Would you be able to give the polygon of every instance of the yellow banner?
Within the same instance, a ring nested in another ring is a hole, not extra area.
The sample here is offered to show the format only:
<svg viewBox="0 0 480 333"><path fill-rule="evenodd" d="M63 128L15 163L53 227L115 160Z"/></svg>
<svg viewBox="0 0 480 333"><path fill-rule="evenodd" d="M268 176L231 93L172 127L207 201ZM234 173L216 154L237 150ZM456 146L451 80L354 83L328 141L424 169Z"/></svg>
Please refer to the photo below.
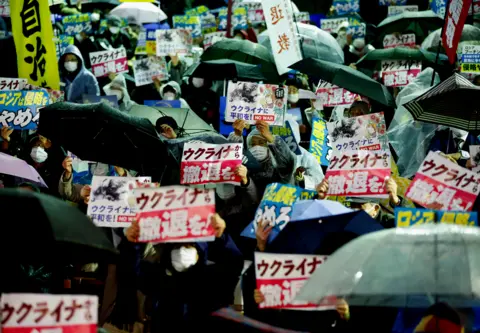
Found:
<svg viewBox="0 0 480 333"><path fill-rule="evenodd" d="M12 24L12 31L14 38L16 48L17 56L18 76L27 78L29 83L37 86L59 90L59 76L56 52L48 2L43 0L16 0L10 2L10 13Z"/></svg>

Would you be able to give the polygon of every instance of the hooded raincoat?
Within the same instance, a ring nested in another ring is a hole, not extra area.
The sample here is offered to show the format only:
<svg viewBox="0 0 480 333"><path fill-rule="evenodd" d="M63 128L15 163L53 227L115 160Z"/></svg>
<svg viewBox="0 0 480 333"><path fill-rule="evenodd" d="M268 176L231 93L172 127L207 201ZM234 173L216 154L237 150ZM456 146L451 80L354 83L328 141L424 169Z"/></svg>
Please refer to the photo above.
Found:
<svg viewBox="0 0 480 333"><path fill-rule="evenodd" d="M175 99L180 101L181 103L181 108L186 108L190 109L190 107L188 103L182 98L181 99L181 94L182 92L179 84L175 81L170 81L161 86L159 92L163 100L164 98L164 90L167 86L171 86L176 92L176 96Z"/></svg>
<svg viewBox="0 0 480 333"><path fill-rule="evenodd" d="M123 98L118 101L119 110L125 112L129 112L136 103L132 101L128 92L125 78L122 74L118 74L110 84L106 85L103 89L106 95L110 95L112 89L121 90L123 94Z"/></svg>

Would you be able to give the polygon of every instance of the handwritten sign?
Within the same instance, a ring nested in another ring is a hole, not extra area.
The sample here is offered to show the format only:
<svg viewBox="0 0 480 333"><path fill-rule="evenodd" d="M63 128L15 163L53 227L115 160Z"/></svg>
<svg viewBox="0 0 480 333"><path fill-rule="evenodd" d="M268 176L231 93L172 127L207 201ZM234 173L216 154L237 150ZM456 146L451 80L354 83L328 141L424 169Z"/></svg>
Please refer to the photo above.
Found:
<svg viewBox="0 0 480 333"><path fill-rule="evenodd" d="M406 193L406 197L412 201L426 208L440 210L463 211L470 211L479 192L480 176L471 171L461 167L438 154L433 152L429 152L416 174L411 184Z"/></svg>
<svg viewBox="0 0 480 333"><path fill-rule="evenodd" d="M420 73L422 69L422 65L421 61L409 60L395 60L391 61L381 61L382 74L382 78L385 86L392 87L396 87L405 86L412 82Z"/></svg>
<svg viewBox="0 0 480 333"><path fill-rule="evenodd" d="M315 198L317 194L316 191L306 190L295 186L277 183L272 183L267 186L261 201L256 212L254 221L249 224L244 230L241 235L245 237L255 238L255 232L259 223L261 222L273 226L268 242L271 242L286 225L291 220L292 207L295 202L299 200L306 200Z"/></svg>
<svg viewBox="0 0 480 333"><path fill-rule="evenodd" d="M405 6L389 6L388 9L388 17L393 16L401 14L405 12L417 12L418 10L418 5L409 5Z"/></svg>
<svg viewBox="0 0 480 333"><path fill-rule="evenodd" d="M13 127L13 129L22 130L29 130L37 128L39 117L40 116L39 111L41 108L49 103L49 98L48 93L39 90L29 91L22 90L24 91L0 91L0 127Z"/></svg>
<svg viewBox="0 0 480 333"><path fill-rule="evenodd" d="M322 80L320 80L316 90L316 94L319 100L322 101L323 106L330 107L341 105L350 105L359 95L352 93L345 89L332 84Z"/></svg>
<svg viewBox="0 0 480 333"><path fill-rule="evenodd" d="M21 293L5 293L1 295L0 304L2 311L2 333L53 332L58 333L65 332L72 332L93 333L97 333L98 311L98 297L90 295L64 295Z"/></svg>
<svg viewBox="0 0 480 333"><path fill-rule="evenodd" d="M87 34L91 34L92 28L91 15L87 13L83 14L65 16L62 21L65 35L74 36L83 32Z"/></svg>
<svg viewBox="0 0 480 333"><path fill-rule="evenodd" d="M316 115L312 120L312 131L310 143L310 147L309 152L316 158L320 165L328 166L331 155L331 146L329 145L328 132L326 124L326 121Z"/></svg>
<svg viewBox="0 0 480 333"><path fill-rule="evenodd" d="M189 31L184 29L171 29L167 30L156 30L156 56L165 56L171 54L185 54L189 52L192 45L192 37ZM148 52L148 46L147 49Z"/></svg>
<svg viewBox="0 0 480 333"><path fill-rule="evenodd" d="M384 36L383 43L384 49L393 48L400 47L398 46L407 47L415 47L416 43L416 38L415 34L411 33L412 34L400 34L402 35L390 34ZM391 8L393 7L388 7Z"/></svg>
<svg viewBox="0 0 480 333"><path fill-rule="evenodd" d="M186 184L195 185L213 183L227 183L240 185L240 178L234 174L235 168L242 164L243 152L242 154L243 144L221 144L191 143L185 143L181 163L181 184Z"/></svg>
<svg viewBox="0 0 480 333"><path fill-rule="evenodd" d="M283 74L289 71L288 67L302 59L302 54L300 48L298 37L296 33L296 26L294 22L291 4L289 0L263 0L262 5L264 13L266 13L265 18L273 55L275 60L276 66L279 74Z"/></svg>
<svg viewBox="0 0 480 333"><path fill-rule="evenodd" d="M13 91L23 90L25 86L26 83L27 85L27 79L17 78L0 78L0 91L8 90Z"/></svg>
<svg viewBox="0 0 480 333"><path fill-rule="evenodd" d="M136 86L141 86L153 83L153 80L156 79L163 81L168 79L168 72L167 65L166 61L164 57L150 56L149 57L135 60L133 62L135 82Z"/></svg>
<svg viewBox="0 0 480 333"><path fill-rule="evenodd" d="M444 211L438 211L426 209L409 208L405 208L395 208L395 223L396 227L408 227L414 225L418 225L426 223L442 223L469 226L478 226L478 217L476 212L466 212Z"/></svg>
<svg viewBox="0 0 480 333"><path fill-rule="evenodd" d="M330 298L327 302L323 302L319 304L295 301L295 297L303 286L320 265L322 265L328 258L328 256L315 255L279 254L255 252L255 263L256 287L265 297L265 301L259 304L260 309L270 308L275 309L304 310L330 310L335 309L336 301L335 297Z"/></svg>
<svg viewBox="0 0 480 333"><path fill-rule="evenodd" d="M480 45L464 45L462 51L461 64L462 62L461 69L461 73L471 73L478 74L480 71Z"/></svg>
<svg viewBox="0 0 480 333"><path fill-rule="evenodd" d="M94 224L100 227L107 227L111 228L124 227L129 227L136 214L136 209L129 206L128 199L128 193L137 187L136 183L151 183L151 177L120 177L98 176L93 176L92 180L90 200L88 204L87 214L92 220Z"/></svg>
<svg viewBox="0 0 480 333"><path fill-rule="evenodd" d="M137 207L139 212L137 216L139 222L140 230L139 242L183 242L210 241L214 240L214 230L211 225L211 218L215 213L215 195L213 189L203 190L181 186L169 186L157 188L138 188L133 190Z"/></svg>
<svg viewBox="0 0 480 333"><path fill-rule="evenodd" d="M237 119L241 119L250 124L254 124L258 121L265 121L271 125L279 126L283 126L287 103L287 87L269 84L261 84L253 82L235 82L230 81L228 85L227 96L226 116L225 119L228 122L233 122Z"/></svg>
<svg viewBox="0 0 480 333"><path fill-rule="evenodd" d="M95 77L103 77L107 76L111 73L124 73L128 72L128 64L126 52L125 48L121 46L121 48L104 51L101 51L89 53L90 60L92 67L92 71Z"/></svg>
<svg viewBox="0 0 480 333"><path fill-rule="evenodd" d="M356 151L334 151L328 168L325 177L329 183L328 195L335 196L364 197L384 198L388 197L385 186L386 179L390 176L391 172L390 161L390 151L370 151L358 150Z"/></svg>

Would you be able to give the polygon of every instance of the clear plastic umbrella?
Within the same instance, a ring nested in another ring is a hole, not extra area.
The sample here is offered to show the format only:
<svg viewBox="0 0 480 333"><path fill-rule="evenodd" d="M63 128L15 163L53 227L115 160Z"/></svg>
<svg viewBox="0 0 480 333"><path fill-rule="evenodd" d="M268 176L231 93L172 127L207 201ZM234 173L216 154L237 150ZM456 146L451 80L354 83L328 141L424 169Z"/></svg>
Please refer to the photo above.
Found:
<svg viewBox="0 0 480 333"><path fill-rule="evenodd" d="M480 29L474 26L467 24L465 24L461 35L460 42L470 42L467 44L478 44L480 40ZM428 35L422 43L421 47L427 51L436 52L440 41L441 28L434 31ZM458 49L461 51L461 48Z"/></svg>
<svg viewBox="0 0 480 333"><path fill-rule="evenodd" d="M297 28L296 32L301 44L304 58L313 58L340 64L344 64L344 53L337 41L331 34L322 30L315 26L302 23L296 23ZM260 34L258 38L260 44L266 46L271 51L271 46L268 34L268 29Z"/></svg>
<svg viewBox="0 0 480 333"><path fill-rule="evenodd" d="M111 10L110 14L115 15L119 17L127 19L129 23L134 23L138 25L141 25L145 23L153 23L160 22L168 18L166 14L157 6L151 3L145 2L125 2Z"/></svg>
<svg viewBox="0 0 480 333"><path fill-rule="evenodd" d="M480 302L480 228L443 224L424 224L408 228L397 228L367 234L353 240L332 254L322 267L315 272L297 295L296 300L320 303L323 298L333 295L344 297L350 305L370 306L413 307L423 308L439 302L445 302L455 308L478 306Z"/></svg>

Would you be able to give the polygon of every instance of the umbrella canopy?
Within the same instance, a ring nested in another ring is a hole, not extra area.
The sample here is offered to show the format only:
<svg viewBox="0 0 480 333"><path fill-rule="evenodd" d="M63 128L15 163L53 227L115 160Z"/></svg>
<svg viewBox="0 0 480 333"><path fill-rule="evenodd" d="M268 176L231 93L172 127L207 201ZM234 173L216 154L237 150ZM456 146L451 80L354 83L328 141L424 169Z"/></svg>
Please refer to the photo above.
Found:
<svg viewBox="0 0 480 333"><path fill-rule="evenodd" d="M55 103L42 109L39 122L38 132L52 141L70 151L82 160L99 162L139 171L162 169L164 163L162 156L166 151L166 147L159 138L154 126L147 119L135 117L117 110L103 103L81 105L70 103Z"/></svg>
<svg viewBox="0 0 480 333"><path fill-rule="evenodd" d="M480 132L480 110L477 101L477 97L480 97L480 87L475 86L459 74L455 73L454 75L422 95L403 105L412 115L416 121L417 120L462 129L467 131Z"/></svg>
<svg viewBox="0 0 480 333"><path fill-rule="evenodd" d="M305 74L321 79L330 83L346 89L351 92L359 94L369 98L387 106L395 107L395 102L392 96L384 85L372 79L366 75L348 66L333 63L316 59L309 58L307 59L303 59L290 67Z"/></svg>
<svg viewBox="0 0 480 333"><path fill-rule="evenodd" d="M7 154L0 153L0 173L22 178L27 179L39 184L44 187L48 187L47 186L42 178L34 168L25 161Z"/></svg>
<svg viewBox="0 0 480 333"><path fill-rule="evenodd" d="M300 45L302 49L304 58L314 58L339 64L344 64L344 54L335 38L329 33L320 29L316 26L302 23L296 23L296 33L300 41ZM264 31L259 36L259 43L268 48L271 53L271 44L268 31Z"/></svg>
<svg viewBox="0 0 480 333"><path fill-rule="evenodd" d="M368 234L354 240L338 250L326 262L321 269L315 272L297 295L296 299L312 302L319 302L322 298L333 295L346 297L347 302L352 305L407 307L427 307L438 302L446 302L453 307L468 307L479 304L480 290L480 282L478 278L480 271L480 229L476 227L459 226L444 224L425 224L408 228L396 228Z"/></svg>
<svg viewBox="0 0 480 333"><path fill-rule="evenodd" d="M356 211L349 213L302 221L298 221L293 223L288 223L275 239L266 248L267 252L280 253L303 254L322 254L326 255L330 254L343 245L360 235L384 229L378 222L363 211Z"/></svg>
<svg viewBox="0 0 480 333"><path fill-rule="evenodd" d="M442 27L444 23L444 20L438 17L433 11L429 10L425 11L414 12L406 11L398 15L388 17L378 24L377 29L377 39L382 42L385 35L399 32L404 33L415 33L417 39L423 40L427 35L429 31L432 31Z"/></svg>
<svg viewBox="0 0 480 333"><path fill-rule="evenodd" d="M166 14L157 6L151 3L147 2L125 2L111 10L110 15L115 15L119 17L127 19L129 23L134 23L138 25L141 25L145 23L153 23L162 21L168 18Z"/></svg>
<svg viewBox="0 0 480 333"><path fill-rule="evenodd" d="M395 47L397 48L383 49L376 49L371 51L361 58L356 64L357 66L366 65L367 63L383 61L390 60L412 60L425 62L430 63L436 63L436 53L426 51L419 49L410 48L406 47ZM440 55L439 62L443 62L446 66L448 62L448 58L444 55Z"/></svg>
<svg viewBox="0 0 480 333"><path fill-rule="evenodd" d="M460 38L460 42L470 42L467 44L478 44L480 40L480 29L474 26L467 24L465 24ZM440 43L441 37L441 28L434 31L427 36L421 45L422 49L424 49L433 52L437 52ZM441 52L445 52L443 47L441 47ZM461 51L461 49L458 50Z"/></svg>
<svg viewBox="0 0 480 333"><path fill-rule="evenodd" d="M346 207L340 203L335 201L327 200L301 200L303 201L298 201L293 205L292 210L291 222L296 221L311 219L320 218L352 212L352 210Z"/></svg>
<svg viewBox="0 0 480 333"><path fill-rule="evenodd" d="M183 76L188 76L206 78L213 80L235 79L236 78L241 80L264 81L269 81L268 75L272 81L278 81L278 75L276 71L272 73L262 73L261 66L249 64L237 61L226 59L221 59L219 60L214 60L198 62L187 69Z"/></svg>
<svg viewBox="0 0 480 333"><path fill-rule="evenodd" d="M2 253L8 253L8 260L18 262L39 262L44 263L50 261L56 262L60 261L71 263L82 262L86 263L104 261L113 261L117 253L113 245L106 237L102 231L94 225L86 215L76 208L59 199L46 195L19 189L0 189L0 209L11 217L10 223L4 223L3 232L11 237L4 237L0 246ZM12 237L16 235L20 237Z"/></svg>

